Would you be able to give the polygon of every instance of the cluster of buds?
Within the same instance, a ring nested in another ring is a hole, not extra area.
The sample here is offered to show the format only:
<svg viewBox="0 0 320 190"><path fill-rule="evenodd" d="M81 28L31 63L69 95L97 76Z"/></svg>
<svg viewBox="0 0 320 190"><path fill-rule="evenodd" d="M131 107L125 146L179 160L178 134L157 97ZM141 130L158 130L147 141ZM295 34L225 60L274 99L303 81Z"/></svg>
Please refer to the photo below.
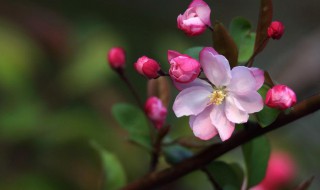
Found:
<svg viewBox="0 0 320 190"><path fill-rule="evenodd" d="M169 50L167 55L170 66L169 72L165 73L161 68L159 63L155 60L146 56L142 56L134 63L134 67L137 72L149 79L155 79L162 76L170 76L174 84L181 92L176 98L173 109L177 117L184 115L190 116L190 124L194 131L195 135L204 140L208 139L219 133L221 139L225 140L229 138L234 128L235 123L245 123L248 119L248 114L260 111L264 105L261 96L256 92L264 84L264 73L261 69L241 66L235 67L231 70L228 60L217 52L212 48L207 47L201 51L199 61L186 54L182 54L176 51ZM212 29L210 18L211 11L209 6L202 0L193 0L186 11L177 17L177 27L189 36L194 36L202 34L208 28ZM282 85L276 85L268 91L265 102L266 106L282 110L292 107L296 102L296 98L295 94L289 87ZM148 117L158 129L163 125L167 114L167 110L163 105L160 99L156 97L151 97L146 101L144 109ZM123 70L125 62L125 51L121 48L117 47L111 49L108 54L108 60L112 68L118 71ZM282 23L278 21L273 21L267 31L268 38L276 39L280 39L284 32L284 27ZM205 134L201 128L200 132L197 128L200 123L208 128ZM221 116L215 120L212 116L215 111ZM198 78L202 72L208 80L202 80ZM220 128L223 126L229 126L229 130ZM239 86L246 84L245 88ZM201 122L197 120L201 117ZM204 95L202 99L198 99Z"/></svg>

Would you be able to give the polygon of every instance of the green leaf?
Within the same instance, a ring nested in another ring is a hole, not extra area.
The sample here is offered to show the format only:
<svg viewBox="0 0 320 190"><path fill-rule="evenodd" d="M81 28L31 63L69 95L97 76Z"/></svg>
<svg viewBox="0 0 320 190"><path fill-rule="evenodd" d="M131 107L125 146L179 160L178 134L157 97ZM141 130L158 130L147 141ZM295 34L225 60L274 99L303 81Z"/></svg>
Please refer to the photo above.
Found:
<svg viewBox="0 0 320 190"><path fill-rule="evenodd" d="M244 157L247 170L248 180L248 187L251 187L256 185L263 180L263 179L265 175L271 150L269 143L266 137L265 136L261 136L261 137L256 138L247 143L242 146L242 149Z"/></svg>
<svg viewBox="0 0 320 190"><path fill-rule="evenodd" d="M265 105L264 104L264 108L259 112L255 114L259 124L262 127L266 127L273 123L277 118L281 111L276 109L271 108ZM265 85L264 85L259 89L258 93L259 92L263 99L267 98L266 97L267 92L270 88L269 86Z"/></svg>
<svg viewBox="0 0 320 190"><path fill-rule="evenodd" d="M230 28L230 34L233 38L239 50L238 62L245 62L249 60L253 53L255 40L255 33L251 33L251 26L250 22L245 19L241 17L236 17L231 21Z"/></svg>
<svg viewBox="0 0 320 190"><path fill-rule="evenodd" d="M236 44L233 39L225 28L221 23L217 22L214 27L214 32L212 33L213 41L213 46L217 52L223 55L227 58L229 62L231 67L237 66L238 62L238 49Z"/></svg>
<svg viewBox="0 0 320 190"><path fill-rule="evenodd" d="M165 158L168 163L173 165L177 164L186 159L192 156L193 154L193 152L186 148L179 145L173 145L171 146L166 147L162 150L164 150L164 154Z"/></svg>
<svg viewBox="0 0 320 190"><path fill-rule="evenodd" d="M132 105L123 103L121 103L113 106L112 111L112 113L114 117L118 122L122 128L128 131L130 140L139 145L140 145L148 150L152 149L151 145L150 128L148 127L148 123L144 114L140 109Z"/></svg>
<svg viewBox="0 0 320 190"><path fill-rule="evenodd" d="M229 29L230 30L230 34L233 38L235 42L238 46L238 48L242 41L244 36L250 33L251 27L251 23L247 20L244 18L240 17L236 17L231 21Z"/></svg>
<svg viewBox="0 0 320 190"><path fill-rule="evenodd" d="M206 168L207 170L210 174L217 182L224 189L241 189L242 184L244 176L244 174L242 168L237 164L236 163L228 164L224 162L220 161L214 161L207 165Z"/></svg>
<svg viewBox="0 0 320 190"><path fill-rule="evenodd" d="M194 58L195 59L199 60L199 55L200 51L205 47L193 47L188 49L183 53L186 54Z"/></svg>
<svg viewBox="0 0 320 190"><path fill-rule="evenodd" d="M126 177L125 172L121 164L115 155L107 151L101 146L95 142L93 140L91 143L92 147L96 149L100 154L105 175L104 189L112 190L116 190L122 187L126 184Z"/></svg>

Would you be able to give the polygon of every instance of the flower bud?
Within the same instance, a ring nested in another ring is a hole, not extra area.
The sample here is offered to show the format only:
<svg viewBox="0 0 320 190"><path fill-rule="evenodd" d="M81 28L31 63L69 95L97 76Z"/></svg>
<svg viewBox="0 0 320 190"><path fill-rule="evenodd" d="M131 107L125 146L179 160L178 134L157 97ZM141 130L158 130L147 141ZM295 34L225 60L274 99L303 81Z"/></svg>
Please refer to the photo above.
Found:
<svg viewBox="0 0 320 190"><path fill-rule="evenodd" d="M284 110L293 106L297 101L295 93L288 87L284 85L276 85L267 91L266 97L265 104L270 107L275 108L282 110Z"/></svg>
<svg viewBox="0 0 320 190"><path fill-rule="evenodd" d="M180 30L184 31L186 35L190 36L194 36L202 34L205 30L206 30L207 26L211 26L210 16L211 10L209 6L202 0L193 0L193 1L189 6L187 10L185 11L183 15L180 14L177 18L177 25Z"/></svg>
<svg viewBox="0 0 320 190"><path fill-rule="evenodd" d="M258 185L250 189L251 190L270 190L283 189L283 187L287 184L294 178L295 174L296 167L294 162L291 157L287 154L282 152L276 152L272 153L268 162L268 165L265 177L264 178Z"/></svg>
<svg viewBox="0 0 320 190"><path fill-rule="evenodd" d="M284 26L281 22L277 21L273 21L270 26L269 26L267 31L268 37L273 39L277 39L277 40L281 38L284 32L285 27Z"/></svg>
<svg viewBox="0 0 320 190"><path fill-rule="evenodd" d="M181 83L188 83L192 81L197 78L201 70L201 68L200 63L196 60L187 55L181 54L180 53L175 51L169 50L168 53L168 60L170 64L169 74L174 81Z"/></svg>
<svg viewBox="0 0 320 190"><path fill-rule="evenodd" d="M160 99L154 96L148 98L145 104L145 111L150 120L151 120L157 129L160 129L163 125L165 121L167 114L167 110Z"/></svg>
<svg viewBox="0 0 320 190"><path fill-rule="evenodd" d="M135 68L138 73L145 76L150 79L153 78L157 78L159 76L158 71L160 70L160 66L159 65L156 61L152 59L147 57L148 56L141 56L134 65Z"/></svg>
<svg viewBox="0 0 320 190"><path fill-rule="evenodd" d="M114 47L110 49L107 56L108 61L111 67L111 68L116 69L120 69L124 68L125 62L125 53L124 49L123 49L119 47Z"/></svg>

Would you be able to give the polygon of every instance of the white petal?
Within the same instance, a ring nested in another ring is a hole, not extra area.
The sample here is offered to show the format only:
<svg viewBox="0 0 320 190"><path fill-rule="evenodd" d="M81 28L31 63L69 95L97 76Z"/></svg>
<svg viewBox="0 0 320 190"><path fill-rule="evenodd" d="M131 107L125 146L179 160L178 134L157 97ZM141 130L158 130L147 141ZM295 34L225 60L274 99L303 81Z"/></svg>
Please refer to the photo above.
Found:
<svg viewBox="0 0 320 190"><path fill-rule="evenodd" d="M203 111L207 106L209 102L210 98L209 97L211 93L208 89L201 86L196 86L194 87L186 88L179 93L176 98L173 105L173 110L176 116L179 117L183 116L196 115Z"/></svg>
<svg viewBox="0 0 320 190"><path fill-rule="evenodd" d="M201 86L208 89L209 91L212 90L212 86L207 82L204 80L202 80L198 78L197 78L191 82L187 83L181 83L177 82L174 80L172 80L174 85L177 89L181 91L181 90L195 86Z"/></svg>
<svg viewBox="0 0 320 190"><path fill-rule="evenodd" d="M252 67L250 68L249 69L254 77L256 81L256 87L255 89L257 90L261 88L264 83L265 78L264 75L264 71L258 68Z"/></svg>
<svg viewBox="0 0 320 190"><path fill-rule="evenodd" d="M232 97L228 97L226 98L225 109L225 113L228 120L234 123L243 123L247 122L249 117L248 113L242 110L241 110L236 106Z"/></svg>
<svg viewBox="0 0 320 190"><path fill-rule="evenodd" d="M224 141L230 138L234 130L235 126L235 124L229 121L225 115L224 108L224 104L220 104L222 105L216 106L215 105L210 114L211 121L218 131L220 137L222 141Z"/></svg>
<svg viewBox="0 0 320 190"><path fill-rule="evenodd" d="M204 48L200 53L200 63L206 76L209 80L211 82L216 86L226 86L230 83L231 77L230 66L228 60L222 55L215 55L212 51L211 53L210 48Z"/></svg>
<svg viewBox="0 0 320 190"><path fill-rule="evenodd" d="M212 138L216 135L218 134L218 132L211 122L210 115L212 107L211 106L207 108L202 112L196 116L190 116L189 124L193 130L194 135L199 138L203 140L208 140Z"/></svg>
<svg viewBox="0 0 320 190"><path fill-rule="evenodd" d="M211 10L209 6L207 5L203 5L205 6L199 6L195 8L195 12L196 12L198 16L204 24L209 25L207 26L211 26L210 16Z"/></svg>
<svg viewBox="0 0 320 190"><path fill-rule="evenodd" d="M250 91L245 95L241 95L233 94L231 95L233 98L236 106L240 109L250 114L251 113L253 113L261 111L263 108L263 104L264 106L263 100L261 96L258 92L254 91Z"/></svg>
<svg viewBox="0 0 320 190"><path fill-rule="evenodd" d="M227 90L232 92L236 94L246 94L247 92L255 90L256 86L256 81L251 72L247 67L241 66L236 66L238 67L234 67L231 72L232 76L232 78L229 85L227 86Z"/></svg>

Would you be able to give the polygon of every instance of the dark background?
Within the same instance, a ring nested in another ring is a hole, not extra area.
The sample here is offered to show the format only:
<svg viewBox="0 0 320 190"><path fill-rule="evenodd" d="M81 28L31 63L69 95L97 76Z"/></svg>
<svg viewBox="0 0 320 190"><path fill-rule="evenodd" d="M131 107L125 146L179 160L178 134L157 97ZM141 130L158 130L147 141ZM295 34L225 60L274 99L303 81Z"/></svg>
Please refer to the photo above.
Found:
<svg viewBox="0 0 320 190"><path fill-rule="evenodd" d="M117 102L129 102L134 103L133 98L115 73L108 67L105 59L107 51L114 46L123 46L127 53L127 62L126 69L130 78L143 98L146 98L145 89L146 80L134 72L132 64L143 54L152 57L160 62L163 68L168 68L166 52L170 49L182 52L193 46L211 46L211 37L209 31L199 37L189 38L176 28L176 19L179 13L183 13L190 2L181 0L142 0L138 1L122 0L97 0L85 1L73 0L63 1L41 0L0 1L0 189L8 190L61 189L99 189L101 182L101 167L98 155L91 147L88 142L93 139L115 154L123 163L129 182L147 173L149 158L148 154L140 148L126 142L127 135L111 116L110 107ZM270 41L265 51L256 58L255 66L267 69L277 82L287 84L297 92L299 101L320 90L320 30L319 25L320 11L320 2L315 0L294 1L286 0L274 0L274 19L282 21L286 27L284 37L279 41ZM320 116L318 112L268 135L273 149L290 153L297 164L297 174L293 186L314 175L319 175L320 140L318 139ZM213 17L221 21L227 26L233 17L242 16L250 20L256 26L259 4L257 0L240 0L207 1L212 9ZM195 172L170 185L171 189L211 189L210 184L205 176L200 172ZM170 108L168 122L172 121L174 126L170 135L174 137L192 134L185 119L175 120ZM242 157L238 149L220 159L242 163ZM320 189L320 184L318 176L310 189ZM168 167L163 161L161 168Z"/></svg>

